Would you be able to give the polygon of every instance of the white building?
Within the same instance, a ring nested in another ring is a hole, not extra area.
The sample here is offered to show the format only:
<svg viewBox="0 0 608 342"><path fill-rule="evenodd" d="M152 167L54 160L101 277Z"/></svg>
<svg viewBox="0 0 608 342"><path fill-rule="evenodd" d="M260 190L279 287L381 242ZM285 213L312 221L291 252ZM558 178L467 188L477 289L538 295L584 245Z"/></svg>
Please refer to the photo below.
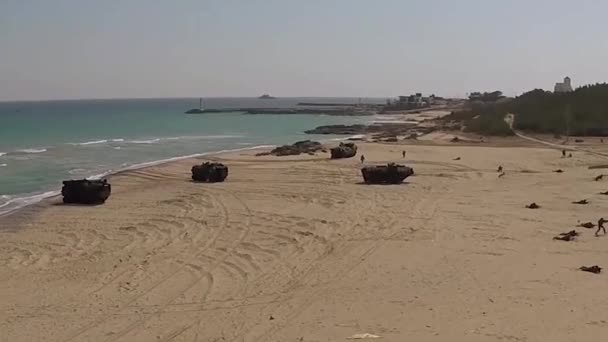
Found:
<svg viewBox="0 0 608 342"><path fill-rule="evenodd" d="M563 83L556 83L555 85L554 92L557 93L561 93L572 92L573 90L572 86L571 85L571 80L569 77L565 77Z"/></svg>

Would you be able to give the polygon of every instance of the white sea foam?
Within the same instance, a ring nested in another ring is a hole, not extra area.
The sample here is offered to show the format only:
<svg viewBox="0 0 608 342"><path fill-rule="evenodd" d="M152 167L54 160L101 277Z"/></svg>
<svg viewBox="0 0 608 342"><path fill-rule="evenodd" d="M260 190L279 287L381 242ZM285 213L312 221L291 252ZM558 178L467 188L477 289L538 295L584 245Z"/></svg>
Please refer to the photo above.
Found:
<svg viewBox="0 0 608 342"><path fill-rule="evenodd" d="M187 155L153 161L130 165L120 169L115 172L111 171L98 175L92 177L100 178L114 173L140 169L152 166L160 165L172 162L186 159L218 154L251 150L269 148L273 148L277 145L259 145L257 146L248 147L236 149L231 149L209 152ZM89 178L92 179L98 179L96 178Z"/></svg>
<svg viewBox="0 0 608 342"><path fill-rule="evenodd" d="M351 139L361 139L365 137L365 135L361 134L357 135L352 135L354 136L341 137L337 138L325 139L321 140L322 144L324 142L328 142L345 141Z"/></svg>
<svg viewBox="0 0 608 342"><path fill-rule="evenodd" d="M157 143L163 141L191 140L204 140L221 139L242 138L242 135L200 135L198 136L184 136L170 137L154 138L142 140L130 140L126 141L127 143L138 144L150 144Z"/></svg>
<svg viewBox="0 0 608 342"><path fill-rule="evenodd" d="M84 169L78 168L77 169L73 169L68 171L69 174L76 174L81 173L87 170Z"/></svg>
<svg viewBox="0 0 608 342"><path fill-rule="evenodd" d="M44 199L56 196L60 194L60 191L49 191L44 193L29 195L24 195L26 196L12 198L0 205L0 216L10 213L22 208L39 202Z"/></svg>
<svg viewBox="0 0 608 342"><path fill-rule="evenodd" d="M2 164L0 164L0 167L5 167L9 164L4 163Z"/></svg>
<svg viewBox="0 0 608 342"><path fill-rule="evenodd" d="M96 140L79 143L71 143L71 145L85 146L89 145L93 145L106 143L109 141L105 139L101 139L103 140Z"/></svg>
<svg viewBox="0 0 608 342"><path fill-rule="evenodd" d="M155 138L157 139L143 140L133 140L127 141L128 143L139 144L151 144L156 143L160 141L160 138Z"/></svg>
<svg viewBox="0 0 608 342"><path fill-rule="evenodd" d="M116 139L111 139L112 142L124 142L125 140L126 139L118 138Z"/></svg>
<svg viewBox="0 0 608 342"><path fill-rule="evenodd" d="M34 154L39 153L43 153L47 151L47 149L43 148L39 149L25 149L17 150L17 152L22 153Z"/></svg>
<svg viewBox="0 0 608 342"><path fill-rule="evenodd" d="M2 152L0 152L0 157L5 155L8 153Z"/></svg>

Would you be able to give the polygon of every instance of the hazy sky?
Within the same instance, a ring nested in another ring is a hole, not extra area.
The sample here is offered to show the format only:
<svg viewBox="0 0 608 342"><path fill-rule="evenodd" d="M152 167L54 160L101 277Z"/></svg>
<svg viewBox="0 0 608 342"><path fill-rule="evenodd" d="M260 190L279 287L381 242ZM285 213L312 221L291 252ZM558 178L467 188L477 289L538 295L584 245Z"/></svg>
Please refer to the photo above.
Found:
<svg viewBox="0 0 608 342"><path fill-rule="evenodd" d="M257 96L265 92L278 96L392 96L419 91L447 96L461 96L470 91L499 89L510 95L537 87L548 89L566 75L571 76L575 85L608 81L608 1L598 0L293 0L0 0L0 100L77 98Z"/></svg>

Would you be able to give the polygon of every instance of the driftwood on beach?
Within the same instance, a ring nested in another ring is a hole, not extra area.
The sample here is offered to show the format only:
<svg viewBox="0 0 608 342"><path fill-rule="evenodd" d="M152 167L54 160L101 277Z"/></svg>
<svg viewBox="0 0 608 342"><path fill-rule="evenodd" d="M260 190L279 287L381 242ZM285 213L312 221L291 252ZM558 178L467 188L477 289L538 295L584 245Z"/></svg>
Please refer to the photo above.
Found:
<svg viewBox="0 0 608 342"><path fill-rule="evenodd" d="M206 162L201 165L197 165L193 166L191 170L192 174L192 180L199 182L223 182L227 178L228 174L228 167L220 163L214 163Z"/></svg>
<svg viewBox="0 0 608 342"><path fill-rule="evenodd" d="M404 179L414 174L413 168L393 163L388 163L390 164L379 166L371 166L363 167L361 170L364 181L367 184L398 184L402 183Z"/></svg>
<svg viewBox="0 0 608 342"><path fill-rule="evenodd" d="M341 144L337 147L333 148L330 151L331 155L331 159L351 158L355 156L357 152L357 146L353 143L339 143Z"/></svg>
<svg viewBox="0 0 608 342"><path fill-rule="evenodd" d="M67 204L103 204L111 194L111 186L105 179L101 180L90 180L84 179L82 180L74 180L64 181L62 189L63 202Z"/></svg>

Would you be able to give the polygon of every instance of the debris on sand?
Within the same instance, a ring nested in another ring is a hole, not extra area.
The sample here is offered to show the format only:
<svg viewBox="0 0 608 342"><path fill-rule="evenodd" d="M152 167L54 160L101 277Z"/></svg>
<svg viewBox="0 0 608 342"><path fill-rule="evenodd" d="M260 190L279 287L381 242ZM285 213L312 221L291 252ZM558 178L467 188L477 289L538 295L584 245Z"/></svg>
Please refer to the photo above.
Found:
<svg viewBox="0 0 608 342"><path fill-rule="evenodd" d="M586 223L579 224L578 227L582 227L584 228L591 229L595 227L595 224L591 222L584 222Z"/></svg>
<svg viewBox="0 0 608 342"><path fill-rule="evenodd" d="M367 333L362 333L364 334L357 334L350 336L352 337L347 337L348 340L363 339L377 339L382 337L380 336Z"/></svg>
<svg viewBox="0 0 608 342"><path fill-rule="evenodd" d="M498 173L502 173L503 172L503 168L502 165L500 165L497 170Z"/></svg>
<svg viewBox="0 0 608 342"><path fill-rule="evenodd" d="M526 208L531 209L537 209L541 207L534 202L530 204L525 206Z"/></svg>
<svg viewBox="0 0 608 342"><path fill-rule="evenodd" d="M552 171L555 173L561 173L565 172L561 169L557 169L557 170Z"/></svg>
<svg viewBox="0 0 608 342"><path fill-rule="evenodd" d="M581 266L579 269L582 271L588 272L596 274L598 274L601 272L602 268L596 265L588 267L586 266Z"/></svg>
<svg viewBox="0 0 608 342"><path fill-rule="evenodd" d="M552 239L556 240L565 241L570 241L574 240L578 235L579 237L579 233L574 230L573 230L566 233L562 233Z"/></svg>
<svg viewBox="0 0 608 342"><path fill-rule="evenodd" d="M598 181L602 180L604 175L602 174L603 175L599 175L594 178L596 182L597 181Z"/></svg>
<svg viewBox="0 0 608 342"><path fill-rule="evenodd" d="M499 178L501 178L507 174L504 172L503 172L499 174L498 177Z"/></svg>
<svg viewBox="0 0 608 342"><path fill-rule="evenodd" d="M457 157L452 160L456 161L461 160L461 158L459 157Z"/></svg>
<svg viewBox="0 0 608 342"><path fill-rule="evenodd" d="M576 201L577 202L572 202L572 204L576 204L585 205L589 203L585 198L584 200Z"/></svg>
<svg viewBox="0 0 608 342"><path fill-rule="evenodd" d="M606 192L601 192L598 194L603 195L608 195L608 191L604 191Z"/></svg>

